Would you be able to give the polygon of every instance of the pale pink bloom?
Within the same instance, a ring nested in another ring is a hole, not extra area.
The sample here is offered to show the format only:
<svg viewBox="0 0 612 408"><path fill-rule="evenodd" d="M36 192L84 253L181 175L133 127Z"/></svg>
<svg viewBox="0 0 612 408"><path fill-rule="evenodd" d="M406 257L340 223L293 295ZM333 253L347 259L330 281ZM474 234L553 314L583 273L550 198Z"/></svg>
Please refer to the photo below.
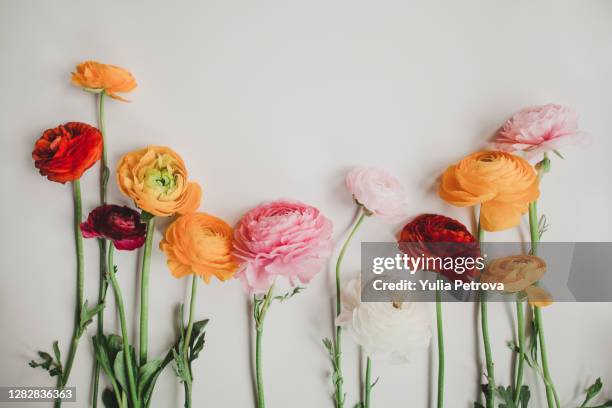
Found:
<svg viewBox="0 0 612 408"><path fill-rule="evenodd" d="M528 157L532 157L536 154L558 149L564 146L579 144L587 140L588 135L578 129L578 115L573 109L559 105L550 104L546 105L527 108L517 113L504 124L495 141L495 146L500 150L510 152L523 151L527 153Z"/></svg>
<svg viewBox="0 0 612 408"><path fill-rule="evenodd" d="M408 195L405 189L398 179L385 170L374 167L356 167L347 174L346 181L347 188L352 194L356 201L374 214L380 217L383 222L390 223L396 223L408 216Z"/></svg>
<svg viewBox="0 0 612 408"><path fill-rule="evenodd" d="M233 254L242 262L236 275L250 293L265 293L277 277L285 277L293 287L299 282L306 285L322 268L332 253L332 223L317 208L295 201L276 201L258 206L244 215L234 230Z"/></svg>

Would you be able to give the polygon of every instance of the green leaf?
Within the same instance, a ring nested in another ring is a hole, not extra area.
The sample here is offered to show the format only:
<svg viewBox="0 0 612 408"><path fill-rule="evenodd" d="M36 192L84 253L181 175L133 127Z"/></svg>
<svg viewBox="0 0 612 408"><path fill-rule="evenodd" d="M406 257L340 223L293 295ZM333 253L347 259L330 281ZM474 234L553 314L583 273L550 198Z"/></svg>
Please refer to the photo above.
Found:
<svg viewBox="0 0 612 408"><path fill-rule="evenodd" d="M41 359L41 361L32 360L27 364L33 368L40 368L48 372L51 377L57 376L61 376L63 372L62 365L60 360L55 361L49 353L41 351L36 352ZM56 355L56 346L57 348L57 353L59 353L59 348L56 341L53 345L54 353Z"/></svg>
<svg viewBox="0 0 612 408"><path fill-rule="evenodd" d="M119 351L116 356L113 367L113 372L115 377L117 381L121 386L124 390L128 390L127 372L126 372L124 352L123 351Z"/></svg>
<svg viewBox="0 0 612 408"><path fill-rule="evenodd" d="M207 325L209 321L209 319L206 319L195 322L193 325L192 332L193 333L197 336L199 334L204 330Z"/></svg>
<svg viewBox="0 0 612 408"><path fill-rule="evenodd" d="M99 364L102 369L105 373L110 379L115 380L115 376L113 372L111 360L107 346L107 340L104 335L95 335L92 339L94 349L95 357Z"/></svg>
<svg viewBox="0 0 612 408"><path fill-rule="evenodd" d="M149 386L151 382L155 377L156 373L162 368L162 363L163 363L161 359L157 359L148 362L142 366L138 370L138 395L142 397L144 394L145 389Z"/></svg>
<svg viewBox="0 0 612 408"><path fill-rule="evenodd" d="M192 345L190 348L190 352L189 361L190 363L198 358L199 354L203 348L205 343L205 333L203 333L195 339L192 338Z"/></svg>
<svg viewBox="0 0 612 408"><path fill-rule="evenodd" d="M157 379L166 366L173 361L173 353L174 347L168 351L159 369L151 379L149 385L143 389L143 395L144 407L148 408L151 402L151 398Z"/></svg>
<svg viewBox="0 0 612 408"><path fill-rule="evenodd" d="M283 302L300 293L304 290L305 290L305 287L297 286L292 291L288 292L283 295L273 297L273 300L277 300L281 302Z"/></svg>
<svg viewBox="0 0 612 408"><path fill-rule="evenodd" d="M504 402L499 404L499 408L516 408L516 405L514 404L513 393L511 387L509 386L505 388L502 386L498 386L500 387L497 387L496 391L500 398L500 399Z"/></svg>
<svg viewBox="0 0 612 408"><path fill-rule="evenodd" d="M103 302L99 304L88 310L88 302L86 299L81 308L79 327L77 333L77 337L81 337L86 330L87 326L91 323L94 317L104 309L105 305Z"/></svg>
<svg viewBox="0 0 612 408"><path fill-rule="evenodd" d="M111 334L107 336L107 346L109 351L114 353L115 356L119 351L123 350L123 341L122 337L114 334Z"/></svg>
<svg viewBox="0 0 612 408"><path fill-rule="evenodd" d="M61 355L58 342L57 340L53 342L53 349L56 361L60 366L61 369Z"/></svg>
<svg viewBox="0 0 612 408"><path fill-rule="evenodd" d="M526 384L521 387L520 394L520 404L521 408L527 408L531 395L529 388Z"/></svg>
<svg viewBox="0 0 612 408"><path fill-rule="evenodd" d="M156 216L146 211L142 210L140 215L141 221L146 223L147 222Z"/></svg>
<svg viewBox="0 0 612 408"><path fill-rule="evenodd" d="M553 153L557 155L559 158L564 159L564 157L557 149L553 149Z"/></svg>
<svg viewBox="0 0 612 408"><path fill-rule="evenodd" d="M485 408L485 406L479 402L475 401L474 404L474 408Z"/></svg>
<svg viewBox="0 0 612 408"><path fill-rule="evenodd" d="M103 392L101 397L103 403L106 408L119 408L119 405L117 401L114 393L110 388L106 388Z"/></svg>
<svg viewBox="0 0 612 408"><path fill-rule="evenodd" d="M179 336L181 340L184 336L185 334L184 317L184 306L181 302L181 304L179 304L178 318L178 322Z"/></svg>
<svg viewBox="0 0 612 408"><path fill-rule="evenodd" d="M600 393L602 389L603 385L601 381L601 378L597 378L595 382L591 385L588 388L586 394L585 399L581 406L582 407L586 406L586 404Z"/></svg>

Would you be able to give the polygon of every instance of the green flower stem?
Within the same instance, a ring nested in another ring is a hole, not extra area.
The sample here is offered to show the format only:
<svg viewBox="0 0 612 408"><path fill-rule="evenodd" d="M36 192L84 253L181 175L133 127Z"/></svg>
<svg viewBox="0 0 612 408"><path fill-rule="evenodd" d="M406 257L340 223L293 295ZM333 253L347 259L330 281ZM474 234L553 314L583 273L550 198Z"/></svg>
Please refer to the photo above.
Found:
<svg viewBox="0 0 612 408"><path fill-rule="evenodd" d="M445 363L444 338L443 329L442 307L440 290L436 290L436 307L437 329L438 351L438 380L437 407L442 408L444 405L444 385Z"/></svg>
<svg viewBox="0 0 612 408"><path fill-rule="evenodd" d="M102 135L103 141L103 145L101 163L101 168L100 199L102 204L106 204L107 200L107 186L109 178L110 172L108 165L107 158L107 145L106 140L105 117L104 103L105 99L105 91L103 91L98 94L99 116L99 129Z"/></svg>
<svg viewBox="0 0 612 408"><path fill-rule="evenodd" d="M370 408L370 399L372 386L371 379L371 359L368 355L366 363L365 386L364 404L363 402L363 404L364 408Z"/></svg>
<svg viewBox="0 0 612 408"><path fill-rule="evenodd" d="M269 289L263 300L263 303L259 312L255 314L256 331L256 379L257 401L257 408L265 408L265 401L261 355L262 337L265 317L273 297L274 283Z"/></svg>
<svg viewBox="0 0 612 408"><path fill-rule="evenodd" d="M125 365L128 379L129 393L133 406L137 408L141 405L137 397L137 393L136 382L134 376L134 368L132 365L132 361L129 344L125 311L121 290L116 279L115 274L113 258L114 252L114 247L110 244L108 253L109 277L115 294L117 306L119 311L120 323L122 335L123 351L123 356L125 360Z"/></svg>
<svg viewBox="0 0 612 408"><path fill-rule="evenodd" d="M107 190L107 186L109 178L109 170L107 162L107 149L105 125L104 103L105 91L101 91L98 95L99 114L98 118L99 122L99 129L102 135L103 145L101 163L100 188L100 201L101 205L106 204ZM99 264L100 270L99 283L98 304L104 303L105 301L108 284L105 278L107 272L106 267L107 240L103 238L98 238L99 250ZM94 364L94 382L92 396L92 404L93 408L97 408L99 381L101 368L96 358ZM98 313L97 320L97 331L98 335L102 335L104 330L104 309Z"/></svg>
<svg viewBox="0 0 612 408"><path fill-rule="evenodd" d="M559 408L560 406L554 386L552 381L548 364L548 358L541 309L538 307L534 307L534 322L537 328L541 356L542 368L544 379L548 407L551 408L555 407ZM538 227L537 200L529 204L529 220L531 240L532 247L530 252L534 255L538 255L538 246L540 235ZM539 175L541 178L541 174L539 171Z"/></svg>
<svg viewBox="0 0 612 408"><path fill-rule="evenodd" d="M481 324L486 364L488 385L487 383L486 406L488 408L494 408L495 404L495 388L494 365L490 341L488 318L488 304L486 291L481 291L480 298ZM482 244L484 239L484 231L479 220L478 227L478 239L480 244Z"/></svg>
<svg viewBox="0 0 612 408"><path fill-rule="evenodd" d="M74 330L67 358L62 375L58 375L57 388L61 390L64 388L68 381L76 354L79 341L81 335L80 330L80 318L82 309L84 302L84 263L83 240L82 234L80 229L80 225L82 218L82 200L81 195L80 180L74 180L73 185L74 215L74 230L77 261L77 279L75 321ZM61 400L57 399L54 404L55 407L61 407Z"/></svg>
<svg viewBox="0 0 612 408"><path fill-rule="evenodd" d="M523 302L519 299L519 295L517 294L516 306L517 320L517 331L519 352L514 390L514 399L515 405L518 405L520 398L521 388L523 383L523 379L525 356L525 328Z"/></svg>
<svg viewBox="0 0 612 408"><path fill-rule="evenodd" d="M367 212L361 205L357 220L342 247L337 260L335 273L336 295L336 316L340 315L342 307L341 300L341 265L346 251L352 239L367 215L369 214ZM334 347L335 353L334 358L336 370L335 393L335 400L336 408L343 408L344 403L343 380L341 358L341 349L342 329L338 324L336 327L336 334Z"/></svg>
<svg viewBox="0 0 612 408"><path fill-rule="evenodd" d="M147 362L148 344L148 316L149 294L149 281L152 245L154 233L155 217L151 215L151 218L147 221L146 234L146 239L143 254L141 269L141 292L140 323L139 356L139 361L141 367Z"/></svg>
<svg viewBox="0 0 612 408"><path fill-rule="evenodd" d="M189 381L185 383L185 408L191 408L192 404L192 376L191 371L189 368L189 355L188 357L189 346L193 328L193 318L194 314L197 290L198 278L194 273L192 280L190 304L189 315L186 334L184 340L183 353L185 366L188 371Z"/></svg>

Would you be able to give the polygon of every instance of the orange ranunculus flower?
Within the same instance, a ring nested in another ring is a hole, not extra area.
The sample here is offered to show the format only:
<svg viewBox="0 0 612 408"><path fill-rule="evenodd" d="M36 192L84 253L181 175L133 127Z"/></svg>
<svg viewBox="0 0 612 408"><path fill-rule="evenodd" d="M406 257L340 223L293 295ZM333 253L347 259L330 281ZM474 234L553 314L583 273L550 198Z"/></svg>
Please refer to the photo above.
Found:
<svg viewBox="0 0 612 408"><path fill-rule="evenodd" d="M538 281L544 274L547 268L544 260L536 256L530 255L514 255L501 258L495 259L489 263L481 277L481 282L492 283L504 283L504 292L513 293L524 290Z"/></svg>
<svg viewBox="0 0 612 408"><path fill-rule="evenodd" d="M232 238L233 232L231 227L221 219L205 213L192 213L181 216L172 223L167 229L164 237L160 244L160 249L166 254L168 267L174 277L179 278L192 274L202 277L207 284L213 275L222 281L232 278L238 264L232 254Z"/></svg>
<svg viewBox="0 0 612 408"><path fill-rule="evenodd" d="M170 216L176 213L183 214L195 212L200 204L202 192L198 183L188 181L188 175L182 158L175 152L167 147L149 146L146 148L134 151L123 156L117 168L117 181L121 192L132 199L139 208L156 216Z"/></svg>
<svg viewBox="0 0 612 408"><path fill-rule="evenodd" d="M525 160L509 153L498 151L480 151L468 156L455 165L449 166L442 176L438 193L441 198L451 204L460 207L481 204L480 218L482 227L488 231L497 231L510 228L519 224L521 215L527 212L529 203L536 200L539 196L539 182L535 171L531 165Z"/></svg>
<svg viewBox="0 0 612 408"><path fill-rule="evenodd" d="M529 255L515 255L496 259L490 262L481 277L481 282L488 283L504 283L504 292L511 293L525 291L530 304L533 306L542 307L552 304L552 299L549 293L541 288L533 285L545 274L547 267L545 261L537 256Z"/></svg>
<svg viewBox="0 0 612 408"><path fill-rule="evenodd" d="M127 101L115 93L124 93L132 91L137 85L133 76L129 71L117 66L104 64L93 61L87 61L76 65L76 71L72 73L71 81L74 85L91 90L102 90L111 97L123 101Z"/></svg>
<svg viewBox="0 0 612 408"><path fill-rule="evenodd" d="M530 305L534 307L545 307L551 305L553 302L551 295L547 291L540 287L535 286L531 286L525 289L525 290Z"/></svg>

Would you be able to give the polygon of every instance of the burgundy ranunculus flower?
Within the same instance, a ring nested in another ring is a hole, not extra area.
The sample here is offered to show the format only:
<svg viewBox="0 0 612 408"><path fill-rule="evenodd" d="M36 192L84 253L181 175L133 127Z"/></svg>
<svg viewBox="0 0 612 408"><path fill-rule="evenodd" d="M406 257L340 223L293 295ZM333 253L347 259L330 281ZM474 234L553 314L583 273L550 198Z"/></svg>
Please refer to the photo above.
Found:
<svg viewBox="0 0 612 408"><path fill-rule="evenodd" d="M453 265L458 265L457 258L474 259L480 256L479 244L475 238L463 224L456 220L442 215L432 214L424 214L417 217L403 227L398 242L400 250L414 257L437 257L443 260L453 259ZM438 266L431 269L435 272L440 273L451 280L459 280L468 281L478 273L478 269L473 263L468 261L461 266L461 271Z"/></svg>
<svg viewBox="0 0 612 408"><path fill-rule="evenodd" d="M142 246L145 242L146 228L146 224L141 222L140 215L137 211L125 206L111 205L102 205L91 211L86 221L79 225L84 238L93 238L102 237L112 241L116 249L121 250L133 250Z"/></svg>

